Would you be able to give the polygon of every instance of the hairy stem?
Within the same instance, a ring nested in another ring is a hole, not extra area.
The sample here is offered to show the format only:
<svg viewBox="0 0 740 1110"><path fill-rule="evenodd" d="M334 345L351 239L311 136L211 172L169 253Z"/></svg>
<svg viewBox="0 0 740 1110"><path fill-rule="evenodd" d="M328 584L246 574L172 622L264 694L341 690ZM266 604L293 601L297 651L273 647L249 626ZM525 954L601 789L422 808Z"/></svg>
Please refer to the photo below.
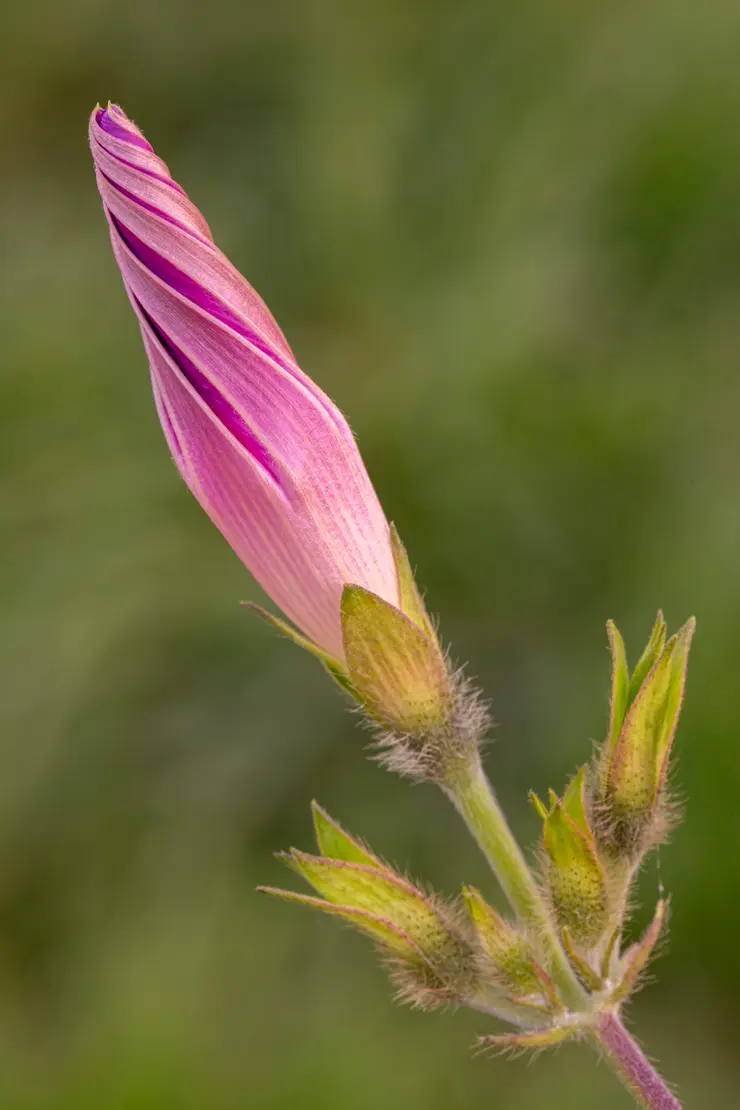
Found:
<svg viewBox="0 0 740 1110"><path fill-rule="evenodd" d="M594 1035L609 1061L626 1087L646 1110L681 1110L681 1105L623 1025L615 1013L607 1011L601 1014L594 1029Z"/></svg>
<svg viewBox="0 0 740 1110"><path fill-rule="evenodd" d="M548 971L559 989L565 1003L572 1009L581 1011L587 1007L587 997L561 945L534 877L514 837L482 767L478 762L465 773L444 785L444 789L463 817L490 864L506 896L517 915L531 928L547 959Z"/></svg>

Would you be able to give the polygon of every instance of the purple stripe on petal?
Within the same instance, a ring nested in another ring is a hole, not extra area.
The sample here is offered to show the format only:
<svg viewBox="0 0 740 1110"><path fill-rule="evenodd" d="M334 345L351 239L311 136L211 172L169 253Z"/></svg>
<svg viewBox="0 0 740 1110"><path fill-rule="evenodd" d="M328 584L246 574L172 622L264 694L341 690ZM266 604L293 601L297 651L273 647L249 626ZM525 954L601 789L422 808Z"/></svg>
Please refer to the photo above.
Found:
<svg viewBox="0 0 740 1110"><path fill-rule="evenodd" d="M234 437L283 492L283 485L278 465L269 451L244 420L179 347L173 343L146 311L141 303L137 300L138 307L157 340L217 419Z"/></svg>
<svg viewBox="0 0 740 1110"><path fill-rule="evenodd" d="M154 153L153 148L143 136L122 124L115 119L110 109L99 109L96 113L96 121L103 130L115 138L150 152ZM113 104L111 108L122 115L124 114Z"/></svg>
<svg viewBox="0 0 740 1110"><path fill-rule="evenodd" d="M146 210L161 218L207 246L212 247L212 241L207 239L181 221L139 197L116 182L99 167L98 172L113 189Z"/></svg>
<svg viewBox="0 0 740 1110"><path fill-rule="evenodd" d="M234 313L224 302L169 261L134 234L116 217L112 216L113 221L123 240L138 260L163 282L217 320L226 325L273 361L292 377L300 381L321 405L334 424L346 438L352 439L351 433L337 409L308 377L299 374L281 355L277 349L247 325L243 318Z"/></svg>
<svg viewBox="0 0 740 1110"><path fill-rule="evenodd" d="M222 301L208 290L161 255L123 225L117 217L113 217L116 228L124 241L136 258L156 276L176 292L180 294L220 322L225 324L259 350L279 364L283 369L290 370L284 364L275 348L256 333Z"/></svg>
<svg viewBox="0 0 740 1110"><path fill-rule="evenodd" d="M175 181L171 178L147 167L124 158L101 143L97 137L93 137L105 152L107 156L111 158L130 169L135 170L158 181L165 184L183 196L187 196L183 188Z"/></svg>

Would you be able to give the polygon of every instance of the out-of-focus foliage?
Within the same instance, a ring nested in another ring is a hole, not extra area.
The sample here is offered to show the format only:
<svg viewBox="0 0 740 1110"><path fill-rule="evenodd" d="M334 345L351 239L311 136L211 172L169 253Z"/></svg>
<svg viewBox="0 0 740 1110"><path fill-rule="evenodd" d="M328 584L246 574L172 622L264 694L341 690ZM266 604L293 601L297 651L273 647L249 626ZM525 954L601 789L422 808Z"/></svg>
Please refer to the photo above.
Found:
<svg viewBox="0 0 740 1110"><path fill-rule="evenodd" d="M658 604L674 627L694 612L699 620L677 750L688 818L660 859L662 881L674 897L670 947L634 1013L640 1035L692 1106L736 1106L740 888L737 865L737 659L740 652L740 8L734 0L644 3L288 0L134 0L123 6L88 0L11 0L0 34L2 333L0 436L2 755L0 782L0 1104L10 1110L294 1110L429 1110L480 1107L627 1108L630 1099L582 1048L569 1048L532 1066L470 1057L466 1047L487 1023L477 1015L419 1015L392 1006L368 945L334 923L258 897L253 885L279 880L272 848L312 843L308 804L313 795L396 864L454 894L464 881L495 897L492 880L440 793L396 780L363 758L364 737L318 666L238 606L240 598L264 599L178 479L157 426L140 339L113 262L86 148L86 119L96 100L116 99L139 124L208 217L218 242L267 299L305 367L348 413L384 505L398 525L444 633L493 697L498 729L486 763L520 836L531 843L538 831L525 791L561 787L606 731L609 666L604 621L614 616L630 644L645 639ZM654 860L644 874L643 926L660 878Z"/></svg>

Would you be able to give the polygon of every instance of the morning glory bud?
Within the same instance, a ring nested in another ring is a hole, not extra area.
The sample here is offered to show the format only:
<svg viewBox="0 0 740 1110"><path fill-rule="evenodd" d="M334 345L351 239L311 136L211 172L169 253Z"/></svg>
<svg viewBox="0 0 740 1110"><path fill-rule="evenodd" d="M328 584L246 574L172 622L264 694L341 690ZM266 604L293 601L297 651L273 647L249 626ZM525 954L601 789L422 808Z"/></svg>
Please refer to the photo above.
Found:
<svg viewBox="0 0 740 1110"><path fill-rule="evenodd" d="M345 418L318 386L300 369L280 329L261 298L215 246L208 225L139 130L117 106L95 109L90 120L90 145L115 257L140 327L149 361L156 408L174 461L193 494L264 589L315 646L338 663L344 662L341 622L341 595L346 584L360 585L394 607L400 604L400 588L389 527Z"/></svg>
<svg viewBox="0 0 740 1110"><path fill-rule="evenodd" d="M176 465L193 494L257 580L297 628L253 606L267 620L318 657L384 731L382 744L396 748L395 767L418 777L439 777L445 769L472 758L484 716L470 697L462 708L457 693L466 685L451 675L415 582L404 546L384 515L347 422L332 401L300 369L280 329L260 297L215 246L208 225L140 131L117 106L95 109L90 120L90 145L115 257L144 340L158 415Z"/></svg>

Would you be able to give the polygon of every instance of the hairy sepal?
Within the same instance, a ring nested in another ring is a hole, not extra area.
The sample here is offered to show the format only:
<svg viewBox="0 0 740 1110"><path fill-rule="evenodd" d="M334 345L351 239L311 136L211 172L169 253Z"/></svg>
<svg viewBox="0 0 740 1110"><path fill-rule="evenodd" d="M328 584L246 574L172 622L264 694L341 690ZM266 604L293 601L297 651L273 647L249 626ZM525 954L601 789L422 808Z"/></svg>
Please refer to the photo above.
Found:
<svg viewBox="0 0 740 1110"><path fill-rule="evenodd" d="M385 865L357 839L350 835L314 800L311 806L316 841L320 856L331 859L368 866L381 870L385 869Z"/></svg>
<svg viewBox="0 0 740 1110"><path fill-rule="evenodd" d="M388 727L419 736L445 726L451 718L452 689L444 658L435 638L416 624L411 618L372 592L360 586L346 585L342 597L342 634L349 681L369 712Z"/></svg>
<svg viewBox="0 0 740 1110"><path fill-rule="evenodd" d="M664 930L668 911L668 902L664 899L659 899L653 919L641 939L629 948L622 957L618 985L612 995L612 1001L621 1002L634 992Z"/></svg>
<svg viewBox="0 0 740 1110"><path fill-rule="evenodd" d="M343 594L342 620L348 680L365 714L366 722L376 735L380 761L392 771L422 781L433 781L445 787L474 763L490 721L487 706L461 668L454 669L443 655L434 634L419 627L407 615L361 587L346 586Z"/></svg>

